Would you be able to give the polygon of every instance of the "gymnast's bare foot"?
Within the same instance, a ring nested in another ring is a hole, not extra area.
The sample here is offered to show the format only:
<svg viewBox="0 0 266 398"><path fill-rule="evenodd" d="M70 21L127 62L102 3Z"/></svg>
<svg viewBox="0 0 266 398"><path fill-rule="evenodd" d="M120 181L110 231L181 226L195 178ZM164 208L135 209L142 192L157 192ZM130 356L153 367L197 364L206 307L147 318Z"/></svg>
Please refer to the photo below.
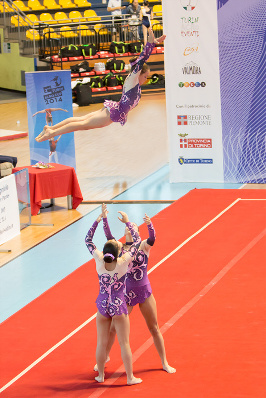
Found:
<svg viewBox="0 0 266 398"><path fill-rule="evenodd" d="M97 363L94 367L94 371L98 371L98 368ZM108 356L105 362L106 363L110 361L110 357Z"/></svg>
<svg viewBox="0 0 266 398"><path fill-rule="evenodd" d="M176 369L172 367L167 363L164 365L163 366L163 370L164 370L169 373L175 373L176 371Z"/></svg>
<svg viewBox="0 0 266 398"><path fill-rule="evenodd" d="M100 375L96 377L95 376L95 380L99 382L99 383L103 383L104 381L104 375L100 376Z"/></svg>
<svg viewBox="0 0 266 398"><path fill-rule="evenodd" d="M131 385L138 384L142 383L142 379L141 378L137 378L133 376L131 378L127 378L127 385Z"/></svg>
<svg viewBox="0 0 266 398"><path fill-rule="evenodd" d="M42 131L35 139L37 142L41 142L49 139L53 137L53 130L51 130L47 125L47 128Z"/></svg>

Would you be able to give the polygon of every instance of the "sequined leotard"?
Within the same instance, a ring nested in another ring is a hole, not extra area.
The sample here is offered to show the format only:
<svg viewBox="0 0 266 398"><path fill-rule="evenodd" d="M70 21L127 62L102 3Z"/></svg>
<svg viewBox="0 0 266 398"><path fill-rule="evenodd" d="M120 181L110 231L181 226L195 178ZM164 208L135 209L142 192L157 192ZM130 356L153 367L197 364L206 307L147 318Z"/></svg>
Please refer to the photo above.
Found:
<svg viewBox="0 0 266 398"><path fill-rule="evenodd" d="M133 306L137 304L142 303L151 295L152 291L150 283L148 277L147 273L148 259L151 247L153 246L156 237L154 228L152 223L148 225L149 239L142 241L135 257L129 266L126 276L126 287L125 298L128 305ZM107 219L108 218L103 218L104 231L107 239L114 239L111 233ZM122 250L122 254L126 253L131 244L132 243L126 243L126 246Z"/></svg>
<svg viewBox="0 0 266 398"><path fill-rule="evenodd" d="M128 76L125 81L121 98L119 102L109 100L105 100L103 105L108 109L110 113L110 117L113 122L120 122L121 126L125 124L127 120L127 115L130 110L137 106L139 101L141 97L141 90L139 82L139 76L144 63L149 57L155 45L154 43L150 43L148 42L140 55L136 61L131 66L135 65L134 69Z"/></svg>
<svg viewBox="0 0 266 398"><path fill-rule="evenodd" d="M85 237L85 242L96 263L96 268L98 275L100 288L99 290L99 294L96 300L96 304L98 309L101 314L107 317L111 317L115 315L128 314L125 298L125 279L128 266L137 253L137 251L141 243L141 240L138 234L134 229L131 223L126 223L126 224L132 235L133 243L130 247L128 252L123 254L121 257L117 258L116 268L109 272L105 267L105 263L103 259L103 253L98 250L92 241L96 229L99 223L96 220Z"/></svg>

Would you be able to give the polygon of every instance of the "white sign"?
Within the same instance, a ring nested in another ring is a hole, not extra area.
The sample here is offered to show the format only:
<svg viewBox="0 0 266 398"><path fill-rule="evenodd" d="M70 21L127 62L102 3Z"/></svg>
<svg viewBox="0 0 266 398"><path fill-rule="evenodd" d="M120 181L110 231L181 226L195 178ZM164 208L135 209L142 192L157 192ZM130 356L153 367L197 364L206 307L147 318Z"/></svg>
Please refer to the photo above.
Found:
<svg viewBox="0 0 266 398"><path fill-rule="evenodd" d="M17 192L15 178L14 174L0 179L0 245L6 242L16 236L20 234L20 223L18 201Z"/></svg>
<svg viewBox="0 0 266 398"><path fill-rule="evenodd" d="M224 178L220 90L218 39L216 0L208 0L208 2L193 0L163 1L164 32L167 36L165 42L165 65L166 87L167 121L168 128L170 163L170 182L223 182Z"/></svg>

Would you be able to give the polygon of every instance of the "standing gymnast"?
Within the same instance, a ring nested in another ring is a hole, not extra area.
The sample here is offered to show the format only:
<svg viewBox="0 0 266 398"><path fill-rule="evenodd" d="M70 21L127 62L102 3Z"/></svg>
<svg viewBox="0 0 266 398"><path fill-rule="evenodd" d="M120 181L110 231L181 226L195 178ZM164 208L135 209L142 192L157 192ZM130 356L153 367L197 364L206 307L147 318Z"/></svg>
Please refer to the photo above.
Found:
<svg viewBox="0 0 266 398"><path fill-rule="evenodd" d="M141 242L137 253L131 264L129 265L126 277L126 290L125 297L128 307L128 313L130 314L134 307L138 304L141 312L145 320L149 330L153 338L154 343L160 357L162 364L163 370L169 373L175 373L176 369L170 366L167 361L163 337L160 331L157 320L157 313L156 302L152 292L151 286L148 277L147 272L148 260L151 248L155 242L155 230L149 217L145 214L144 218L143 218L148 228L149 238ZM104 231L107 239L114 239L110 230L107 218L107 208L105 204L102 204L102 210ZM126 243L122 247L121 252L123 256L130 248L132 244L132 239L131 232L126 225L125 233ZM115 329L112 324L110 331L110 335L107 347L105 362L109 361L109 353L114 342L116 333ZM138 226L134 223L132 223L134 229L137 234L138 231ZM97 366L93 369L97 370Z"/></svg>
<svg viewBox="0 0 266 398"><path fill-rule="evenodd" d="M149 6L149 1L145 0L143 3L143 7L141 7L141 13L140 13L142 21L142 26L144 42L144 44L145 46L147 42L148 30L150 27L151 23L151 19L153 19L153 12L151 8Z"/></svg>
<svg viewBox="0 0 266 398"><path fill-rule="evenodd" d="M164 42L166 36L164 35L157 39L155 39L154 34L150 28L148 41L142 53L137 57L130 59L132 71L127 77L124 84L121 98L119 102L109 100L105 100L102 109L84 116L78 117L71 117L53 126L45 126L43 130L35 139L38 142L47 140L55 136L64 134L79 130L87 130L104 127L109 125L113 122L118 122L123 126L127 120L127 115L130 110L137 106L141 96L141 90L140 86L147 80L150 71L149 66L145 63L148 59L155 45L155 44Z"/></svg>
<svg viewBox="0 0 266 398"><path fill-rule="evenodd" d="M119 212L123 218L118 217L121 222L125 223L132 236L132 244L127 252L120 257L118 257L119 248L122 244L113 239L106 242L102 253L98 250L92 241L95 231L103 215L99 216L86 235L85 242L96 263L96 268L99 278L100 290L96 301L97 309L96 323L97 327L97 341L96 356L97 368L99 375L95 378L99 383L104 382L104 366L107 355L106 351L111 323L112 322L117 335L121 350L121 354L127 376L127 384L130 385L141 383L142 379L134 377L132 366L132 354L129 342L129 320L127 306L124 295L125 283L125 278L128 266L136 254L141 241L138 233L134 231L133 225L129 222L127 214L123 212Z"/></svg>

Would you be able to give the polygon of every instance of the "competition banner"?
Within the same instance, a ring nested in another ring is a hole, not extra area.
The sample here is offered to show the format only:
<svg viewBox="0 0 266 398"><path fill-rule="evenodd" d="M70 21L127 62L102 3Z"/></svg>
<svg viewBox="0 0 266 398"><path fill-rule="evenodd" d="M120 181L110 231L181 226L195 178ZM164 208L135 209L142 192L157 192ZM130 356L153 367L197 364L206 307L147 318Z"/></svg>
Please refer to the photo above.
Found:
<svg viewBox="0 0 266 398"><path fill-rule="evenodd" d="M49 140L41 142L36 142L35 138L42 132L45 125L52 126L68 118L73 116L72 102L71 75L71 71L49 71L45 72L34 72L25 74L26 80L27 107L28 115L29 140L30 146L30 160L32 165L38 162L51 163L57 163L76 168L75 155L74 134L73 132L59 136L54 137Z"/></svg>
<svg viewBox="0 0 266 398"><path fill-rule="evenodd" d="M169 141L170 165L170 182L224 182L221 113L218 40L217 17L217 7L216 0L176 0L168 1L162 1L163 9L164 32L167 37L165 41L165 66L166 88L167 124Z"/></svg>
<svg viewBox="0 0 266 398"><path fill-rule="evenodd" d="M0 245L20 234L20 223L18 202L17 191L16 186L15 175L10 175L0 179Z"/></svg>

